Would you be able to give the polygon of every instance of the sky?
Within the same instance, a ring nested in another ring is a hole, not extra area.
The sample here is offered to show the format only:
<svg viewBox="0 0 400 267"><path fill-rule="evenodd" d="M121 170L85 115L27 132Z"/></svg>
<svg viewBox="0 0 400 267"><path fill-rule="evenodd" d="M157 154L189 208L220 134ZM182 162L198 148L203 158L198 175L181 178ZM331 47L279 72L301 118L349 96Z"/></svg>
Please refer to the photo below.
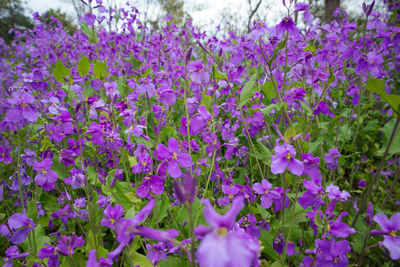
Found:
<svg viewBox="0 0 400 267"><path fill-rule="evenodd" d="M249 12L249 7L248 0L185 0L184 9L192 16L193 24L201 28L209 29L210 28L215 27L223 22L223 18L229 18L227 14L235 14L235 18L238 20L237 23L241 23L245 22ZM29 14L36 12L42 13L51 8L55 9L60 8L62 12L64 12L75 18L75 12L72 4L70 0L27 0L27 7ZM269 11L263 11L264 14L268 14L270 15L263 18L269 23L276 24L284 15L285 9L282 4L282 0L264 0L259 10L264 9ZM131 2L135 3L140 12L145 10L144 0L132 0ZM124 0L116 0L121 6L127 1ZM105 4L107 0L102 0ZM251 0L254 4L256 0ZM155 12L159 12L156 9ZM236 21L230 21L234 23Z"/></svg>
<svg viewBox="0 0 400 267"><path fill-rule="evenodd" d="M185 0L184 8L191 16L193 20L193 24L201 29L213 32L216 26L228 21L232 24L238 24L237 26L242 29L246 29L248 14L250 14L248 0ZM62 12L69 14L72 18L76 19L76 15L71 0L26 0L29 15L36 11L42 13L51 8L55 9L60 8ZM276 25L285 15L286 9L282 4L282 0L263 0L258 12L259 17L269 25ZM342 7L348 12L362 12L361 5L364 0L342 0ZM145 12L146 8L145 2L155 2L155 0L130 0L141 12ZM127 0L103 0L104 5L109 1L116 1L121 8ZM149 8L149 13L153 12L154 14L149 14L150 17L156 17L159 11L157 8ZM255 3L259 0L251 0L254 9ZM371 0L365 0L368 5ZM321 3L325 0L318 0ZM379 2L383 0L377 0Z"/></svg>

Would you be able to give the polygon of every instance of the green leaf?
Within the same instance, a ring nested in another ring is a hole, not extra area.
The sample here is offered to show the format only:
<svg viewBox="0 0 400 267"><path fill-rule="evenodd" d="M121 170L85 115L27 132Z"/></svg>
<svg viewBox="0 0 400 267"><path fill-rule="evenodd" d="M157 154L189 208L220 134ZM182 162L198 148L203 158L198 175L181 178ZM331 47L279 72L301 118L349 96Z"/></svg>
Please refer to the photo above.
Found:
<svg viewBox="0 0 400 267"><path fill-rule="evenodd" d="M89 166L87 169L87 179L89 184L94 185L96 183L97 177L97 173L94 166Z"/></svg>
<svg viewBox="0 0 400 267"><path fill-rule="evenodd" d="M55 67L53 70L53 75L56 80L62 83L65 83L67 79L68 81L68 77L70 74L70 70L67 68L66 68L64 64L63 64L60 60L56 62Z"/></svg>
<svg viewBox="0 0 400 267"><path fill-rule="evenodd" d="M97 37L97 32L89 27L87 23L83 21L80 23L82 32L89 37L89 41L92 43L97 43L99 41Z"/></svg>
<svg viewBox="0 0 400 267"><path fill-rule="evenodd" d="M274 262L269 266L272 267L283 267L288 266L283 264L279 261L276 261Z"/></svg>
<svg viewBox="0 0 400 267"><path fill-rule="evenodd" d="M93 72L96 78L100 79L104 79L108 74L107 67L108 67L105 62L96 62L93 67Z"/></svg>
<svg viewBox="0 0 400 267"><path fill-rule="evenodd" d="M323 223L321 218L318 214L314 217L314 221L317 226L321 228L325 227L324 226L324 223Z"/></svg>
<svg viewBox="0 0 400 267"><path fill-rule="evenodd" d="M80 76L84 76L87 75L87 74L90 69L90 63L88 57L84 56L83 56L79 62L78 61L77 66L78 72Z"/></svg>
<svg viewBox="0 0 400 267"><path fill-rule="evenodd" d="M392 120L385 124L385 125L382 129L382 130L385 140L380 150L378 151L377 152L378 156L383 156L385 150L387 146L389 140L394 128L395 124L395 120L393 118ZM399 127L395 135L391 145L389 149L388 154L389 156L398 153L400 153L400 131Z"/></svg>
<svg viewBox="0 0 400 267"><path fill-rule="evenodd" d="M131 64L134 68L135 69L137 69L141 67L143 63L143 62L132 56L131 56L128 58L127 59Z"/></svg>
<svg viewBox="0 0 400 267"><path fill-rule="evenodd" d="M301 106L304 110L307 116L311 116L312 115L312 111L308 105L302 101L300 101L300 104Z"/></svg>
<svg viewBox="0 0 400 267"><path fill-rule="evenodd" d="M291 125L286 131L284 134L284 138L286 142L290 142L288 141L295 136L296 136L296 133L293 125Z"/></svg>
<svg viewBox="0 0 400 267"><path fill-rule="evenodd" d="M149 260L143 255L136 252L133 253L132 261L134 262L135 266L148 267L153 267L153 266Z"/></svg>
<svg viewBox="0 0 400 267"><path fill-rule="evenodd" d="M274 261L280 260L279 259L279 255L273 248L273 241L274 237L272 236L271 232L266 232L265 230L261 230L261 234L259 238L259 239L262 243L263 248L264 247L263 251L268 257L270 259Z"/></svg>
<svg viewBox="0 0 400 267"><path fill-rule="evenodd" d="M370 91L379 95L382 99L384 101L389 104L396 113L399 114L400 99L400 95L388 95L385 90L385 81L381 80L382 79L369 78L366 84L366 88Z"/></svg>
<svg viewBox="0 0 400 267"><path fill-rule="evenodd" d="M30 200L29 202L28 200L27 207L27 217L30 218L36 218L37 216L37 206L35 201L34 200Z"/></svg>
<svg viewBox="0 0 400 267"><path fill-rule="evenodd" d="M273 109L276 109L278 111L283 107L282 103L277 103L279 104L271 104L267 106L267 107L260 110L264 115L269 116Z"/></svg>
<svg viewBox="0 0 400 267"><path fill-rule="evenodd" d="M212 98L212 97L208 95L203 91L202 94L202 99L200 105L200 106L203 105L207 108L205 109L212 114L213 103Z"/></svg>
<svg viewBox="0 0 400 267"><path fill-rule="evenodd" d="M241 107L244 105L252 98L253 94L256 90L256 80L258 76L258 74L253 74L248 82L244 85L240 94L239 106Z"/></svg>
<svg viewBox="0 0 400 267"><path fill-rule="evenodd" d="M212 74L214 79L218 79L227 80L227 76L226 74L221 72L217 69L215 65L212 65Z"/></svg>
<svg viewBox="0 0 400 267"><path fill-rule="evenodd" d="M271 100L277 96L276 91L274 85L275 84L271 81L266 81L262 86L262 91L266 97L270 100Z"/></svg>

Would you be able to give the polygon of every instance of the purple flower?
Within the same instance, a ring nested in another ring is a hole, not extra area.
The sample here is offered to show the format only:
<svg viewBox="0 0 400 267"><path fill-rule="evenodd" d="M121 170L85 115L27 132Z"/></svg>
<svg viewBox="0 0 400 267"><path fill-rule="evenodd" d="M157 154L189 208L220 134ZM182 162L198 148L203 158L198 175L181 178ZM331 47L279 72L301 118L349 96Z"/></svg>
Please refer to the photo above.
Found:
<svg viewBox="0 0 400 267"><path fill-rule="evenodd" d="M33 166L33 169L38 172L34 179L35 183L42 187L44 191L49 191L53 190L55 186L55 182L58 178L58 176L56 172L52 170L51 169L52 165L52 161L50 158L46 158L41 162L35 162Z"/></svg>
<svg viewBox="0 0 400 267"><path fill-rule="evenodd" d="M56 247L56 251L60 254L64 256L74 255L74 250L75 248L83 246L85 243L85 242L81 236L79 237L74 234L71 236L62 236L60 240L59 239L58 244Z"/></svg>
<svg viewBox="0 0 400 267"><path fill-rule="evenodd" d="M304 174L307 174L316 184L320 184L322 175L320 172L318 167L319 163L319 157L313 157L311 152L306 154L302 154L304 169Z"/></svg>
<svg viewBox="0 0 400 267"><path fill-rule="evenodd" d="M285 239L283 234L282 233L278 233L273 241L273 249L280 255L281 255L286 245Z"/></svg>
<svg viewBox="0 0 400 267"><path fill-rule="evenodd" d="M276 32L278 35L282 35L283 34L287 31L289 34L294 35L298 34L299 32L299 30L295 25L292 18L288 16L287 16L282 19L282 20L276 27Z"/></svg>
<svg viewBox="0 0 400 267"><path fill-rule="evenodd" d="M324 193L324 189L320 186L316 184L312 181L304 180L303 184L307 191L298 199L298 203L305 209L308 207L313 206L315 203L317 207L318 207L324 204L325 203L321 198Z"/></svg>
<svg viewBox="0 0 400 267"><path fill-rule="evenodd" d="M308 4L307 4L303 2L298 2L294 5L295 9L294 11L297 12L306 10L308 8Z"/></svg>
<svg viewBox="0 0 400 267"><path fill-rule="evenodd" d="M20 253L18 247L14 245L10 247L5 251L5 256L3 259L4 264L3 267L12 267L13 265L13 260L16 259L23 258L29 256L29 253Z"/></svg>
<svg viewBox="0 0 400 267"><path fill-rule="evenodd" d="M108 227L114 230L115 229L115 225L118 223L124 212L124 211L121 205L118 204L113 207L110 205L107 206L103 213L106 218L103 218L100 223L104 226L107 227Z"/></svg>
<svg viewBox="0 0 400 267"><path fill-rule="evenodd" d="M164 161L164 164L166 164L168 169L168 173L174 178L178 178L183 174L179 167L179 164L183 168L188 168L192 166L192 159L190 155L186 153L181 153L179 150L179 145L178 141L174 138L170 138L168 142L168 149L164 144L159 144L156 149L156 156L157 160Z"/></svg>
<svg viewBox="0 0 400 267"><path fill-rule="evenodd" d="M88 261L86 265L86 267L112 267L113 261L110 259L105 259L102 257L100 257L99 261L97 261L96 256L96 249L95 251L94 249L89 252Z"/></svg>
<svg viewBox="0 0 400 267"><path fill-rule="evenodd" d="M199 236L204 236L204 237L196 252L196 256L200 266L217 266L226 267L231 266L235 267L244 266L252 266L252 264L256 263L258 258L259 244L257 239L247 233L237 225L235 225L235 219L238 214L244 205L242 198L237 198L232 201L231 207L225 215L221 215L216 212L208 199L204 201L205 203L204 216L206 220L211 227L200 226L195 229L195 233Z"/></svg>
<svg viewBox="0 0 400 267"><path fill-rule="evenodd" d="M329 170L338 169L339 169L338 160L339 157L341 157L341 154L339 153L337 148L332 148L334 149L330 149L328 153L324 155L323 160L327 163L327 167Z"/></svg>
<svg viewBox="0 0 400 267"><path fill-rule="evenodd" d="M178 199L181 203L190 202L188 203L193 203L195 199L196 193L196 179L191 175L189 171L187 171L184 176L183 179L183 187L179 184L177 180L173 180L173 184L176 195Z"/></svg>
<svg viewBox="0 0 400 267"><path fill-rule="evenodd" d="M272 204L274 199L278 199L281 197L279 193L273 190L271 190L272 186L266 179L263 179L261 184L256 182L253 186L253 188L256 193L256 194L261 195L261 206L266 209L270 208Z"/></svg>
<svg viewBox="0 0 400 267"><path fill-rule="evenodd" d="M351 197L351 195L346 191L345 190L341 191L340 192L339 187L332 184L330 184L330 185L326 187L326 193L328 194L328 198L334 200L341 200L341 202L346 202L348 197Z"/></svg>
<svg viewBox="0 0 400 267"><path fill-rule="evenodd" d="M166 250L164 244L162 243L157 243L159 244L152 245L146 244L146 248L148 252L147 256L145 257L149 260L151 260L151 263L155 266L157 266L160 260L168 260L168 258L166 254Z"/></svg>
<svg viewBox="0 0 400 267"><path fill-rule="evenodd" d="M85 186L86 182L86 178L84 175L82 170L80 169L76 169L74 166L70 171L71 176L64 179L64 181L66 184L70 184L73 189L76 189Z"/></svg>
<svg viewBox="0 0 400 267"><path fill-rule="evenodd" d="M8 227L2 227L2 229L1 234L7 236L12 244L19 244L23 243L26 239L29 232L33 230L36 226L32 219L28 218L26 215L25 209L24 211L23 209L22 213L16 213L11 215L8 220Z"/></svg>
<svg viewBox="0 0 400 267"><path fill-rule="evenodd" d="M168 231L161 231L153 229L147 227L139 226L139 224L145 220L147 216L151 214L153 210L155 203L154 199L151 199L148 204L131 219L123 219L115 226L115 230L117 237L116 239L119 244L117 248L109 253L108 258L112 259L118 256L122 251L125 246L132 242L136 234L144 237L153 239L162 242L166 241L177 236L177 231L172 229Z"/></svg>
<svg viewBox="0 0 400 267"><path fill-rule="evenodd" d="M316 261L316 266L343 266L343 267L347 266L349 262L346 255L351 249L349 242L345 240L338 241L336 242L333 238L330 240L321 240L317 239L315 242L317 247L319 247L318 253L316 256L317 260Z"/></svg>
<svg viewBox="0 0 400 267"><path fill-rule="evenodd" d="M350 213L346 212L342 212L338 217L336 221L332 221L327 224L327 232L321 237L325 238L329 236L329 234L331 234L336 237L341 238L347 238L350 234L354 234L355 233L355 229L350 227L346 224L341 222L342 218L343 217L348 215Z"/></svg>
<svg viewBox="0 0 400 267"><path fill-rule="evenodd" d="M49 258L48 262L48 266L51 267L55 266L59 266L58 254L56 248L57 247L52 246L47 243L44 244L47 246L39 250L38 255L39 258L42 259Z"/></svg>
<svg viewBox="0 0 400 267"><path fill-rule="evenodd" d="M285 142L281 145L277 144L274 149L275 153L271 159L271 172L274 174L279 174L284 172L288 168L291 173L295 175L302 175L304 168L303 163L295 158L296 152L292 145Z"/></svg>
<svg viewBox="0 0 400 267"><path fill-rule="evenodd" d="M395 260L400 259L400 237L397 232L400 230L400 212L392 216L389 221L386 215L381 213L377 214L373 218L375 222L379 224L382 230L375 230L371 231L371 234L383 234L384 239L383 244L390 252L390 257Z"/></svg>
<svg viewBox="0 0 400 267"><path fill-rule="evenodd" d="M143 178L143 180L142 184L138 187L136 191L137 195L141 198L151 198L150 191L155 195L159 195L160 193L161 195L164 190L164 180L160 176L154 175L148 175Z"/></svg>

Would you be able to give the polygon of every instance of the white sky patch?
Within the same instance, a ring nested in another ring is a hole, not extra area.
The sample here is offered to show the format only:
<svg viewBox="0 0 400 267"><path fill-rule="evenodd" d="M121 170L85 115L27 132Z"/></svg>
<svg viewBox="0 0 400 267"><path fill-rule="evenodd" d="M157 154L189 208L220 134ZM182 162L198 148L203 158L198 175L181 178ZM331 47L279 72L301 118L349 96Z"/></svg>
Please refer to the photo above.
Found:
<svg viewBox="0 0 400 267"><path fill-rule="evenodd" d="M250 11L248 0L184 0L184 7L185 11L190 14L193 20L193 24L201 30L204 30L213 33L218 25L224 26L224 22L228 22L233 26L243 30L247 28L247 22ZM71 18L76 19L76 14L71 0L27 0L27 10L30 16L34 12L44 13L51 8L55 9L59 9L63 12L67 13ZM263 0L263 1L253 19L261 19L271 26L276 25L286 14L286 9L282 4L282 0ZM156 0L131 0L129 2L136 6L142 14L148 10L148 17L154 20L160 13L160 7L156 4ZM353 12L359 15L362 11L361 5L364 0L347 0L342 2L342 7L349 13ZM116 2L118 7L124 7L127 0L102 0L105 7L109 1ZM252 0L254 9L257 0ZM371 0L365 0L366 4L370 4ZM93 0L92 5L95 5L95 0ZM320 5L323 1L319 0Z"/></svg>

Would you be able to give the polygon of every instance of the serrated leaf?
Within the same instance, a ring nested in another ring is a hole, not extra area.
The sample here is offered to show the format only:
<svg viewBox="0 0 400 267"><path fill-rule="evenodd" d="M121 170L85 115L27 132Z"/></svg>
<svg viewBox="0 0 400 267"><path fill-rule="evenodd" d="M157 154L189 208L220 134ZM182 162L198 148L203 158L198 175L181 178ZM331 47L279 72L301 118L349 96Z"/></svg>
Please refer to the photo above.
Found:
<svg viewBox="0 0 400 267"><path fill-rule="evenodd" d="M78 72L80 76L86 76L90 69L90 63L88 57L84 56L83 56L77 64L77 66Z"/></svg>
<svg viewBox="0 0 400 267"><path fill-rule="evenodd" d="M239 106L241 107L247 103L253 96L253 94L256 90L256 80L258 76L258 74L253 74L250 79L243 87L240 94Z"/></svg>
<svg viewBox="0 0 400 267"><path fill-rule="evenodd" d="M97 79L103 79L108 75L107 66L105 62L96 62L93 67L93 73Z"/></svg>
<svg viewBox="0 0 400 267"><path fill-rule="evenodd" d="M56 80L62 83L65 83L67 79L68 80L68 76L70 75L70 70L67 68L65 66L61 61L57 61L53 70L53 75ZM64 79L65 77L66 79Z"/></svg>

